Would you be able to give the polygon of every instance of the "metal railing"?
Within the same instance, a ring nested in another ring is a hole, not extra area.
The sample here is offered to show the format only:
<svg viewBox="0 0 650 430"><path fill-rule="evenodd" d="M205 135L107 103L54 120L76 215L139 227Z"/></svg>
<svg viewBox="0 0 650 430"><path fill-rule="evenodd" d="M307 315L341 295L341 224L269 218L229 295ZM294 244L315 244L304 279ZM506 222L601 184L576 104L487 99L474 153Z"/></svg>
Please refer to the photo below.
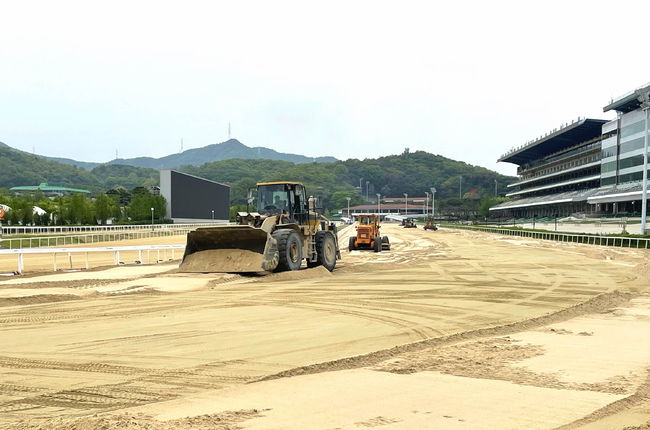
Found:
<svg viewBox="0 0 650 430"><path fill-rule="evenodd" d="M72 269L72 254L85 254L85 268L90 269L88 257L88 253L113 253L113 260L115 265L123 264L120 259L120 252L138 251L138 264L142 264L142 251L147 251L149 255L151 251L156 251L156 263L168 260L168 251L171 251L171 261L176 257L175 250L185 249L185 245L145 245L141 246L102 247L86 248L50 248L18 249L10 249L0 250L0 256L9 255L13 255L17 256L17 267L16 274L22 274L24 270L24 255L37 254L51 254L53 257L53 268L56 273L58 269L56 254L66 254L69 262ZM162 261L160 254L162 250L164 254Z"/></svg>
<svg viewBox="0 0 650 430"><path fill-rule="evenodd" d="M605 236L550 232L542 232L521 230L459 225L446 225L440 226L444 228L452 228L502 234L506 236L514 236L546 240L602 246L610 246L645 249L650 248L650 239L620 236Z"/></svg>
<svg viewBox="0 0 650 430"><path fill-rule="evenodd" d="M96 233L82 234L61 234L57 236L46 236L24 237L13 238L9 236L5 235L0 239L0 249L14 249L74 245L145 238L184 235L198 227L206 227L213 224L203 224L175 224L153 225L121 226L122 227L133 227L135 228L117 229L95 229L89 231L96 231Z"/></svg>
<svg viewBox="0 0 650 430"><path fill-rule="evenodd" d="M171 224L145 224L123 225L109 225L87 226L14 226L2 225L3 236L22 234L36 234L51 233L56 234L90 232L119 231L127 231L147 229L150 230L160 230L172 228L192 228L203 227L216 224L218 225L226 223L223 221L215 221L211 223L193 223Z"/></svg>

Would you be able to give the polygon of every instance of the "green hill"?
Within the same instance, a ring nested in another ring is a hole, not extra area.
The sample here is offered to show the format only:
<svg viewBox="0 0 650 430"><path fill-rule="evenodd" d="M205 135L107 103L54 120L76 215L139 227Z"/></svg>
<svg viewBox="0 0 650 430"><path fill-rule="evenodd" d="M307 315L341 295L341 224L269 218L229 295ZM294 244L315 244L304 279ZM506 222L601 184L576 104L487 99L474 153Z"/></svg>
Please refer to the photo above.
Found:
<svg viewBox="0 0 650 430"><path fill-rule="evenodd" d="M436 197L441 199L458 197L460 177L462 175L463 193L473 190L478 197L484 194L494 195L495 179L499 185L499 189L505 189L505 185L514 182L516 178L499 174L491 170L421 151L410 153L405 151L403 154L363 160L353 159L328 163L317 163L295 164L281 161L261 160L231 160L208 163L198 167L184 166L179 170L214 181L232 183L231 200L236 204L244 204L247 189L258 181L271 180L294 180L304 182L310 193L322 196L326 207L332 209L344 207L345 197L354 194L354 189L360 185L364 196L366 191L366 181L368 181L368 195L373 201L377 192L383 196L398 197L407 192L410 196L423 196L432 187L436 187Z"/></svg>
<svg viewBox="0 0 650 430"><path fill-rule="evenodd" d="M422 197L432 186L437 188L436 199L451 199L459 197L459 184L461 175L463 193L471 192L472 196L494 195L495 179L502 191L506 186L517 178L502 175L484 168L421 151L411 153L407 150L403 154L363 160L353 159L343 161L300 163L281 160L257 159L231 159L211 162L196 166L186 165L177 170L215 181L231 184L231 200L233 204L245 204L247 190L260 180L295 180L305 183L309 193L320 196L325 207L331 210L343 207L347 202L345 197L353 197L353 204L362 202L367 190L370 200L374 200L377 192L386 197L398 197L405 193L412 197ZM99 165L90 171L16 150L0 143L0 187L8 188L21 185L34 185L44 182L54 185L88 189L94 193L104 192L118 185L129 189L158 185L159 173L156 169L114 164Z"/></svg>
<svg viewBox="0 0 650 430"><path fill-rule="evenodd" d="M100 190L102 185L95 175L83 169L49 160L11 148L3 144L0 148L0 187L10 188L14 186L29 185L37 185L43 182L47 182L51 185L64 185L70 187L82 188L94 191Z"/></svg>

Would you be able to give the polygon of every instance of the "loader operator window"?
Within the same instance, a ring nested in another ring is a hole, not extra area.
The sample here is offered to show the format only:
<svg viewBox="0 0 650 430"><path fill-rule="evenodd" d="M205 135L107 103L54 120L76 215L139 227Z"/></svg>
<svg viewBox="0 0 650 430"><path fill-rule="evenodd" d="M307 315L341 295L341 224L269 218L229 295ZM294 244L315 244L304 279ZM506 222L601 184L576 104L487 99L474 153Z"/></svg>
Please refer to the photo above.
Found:
<svg viewBox="0 0 650 430"><path fill-rule="evenodd" d="M283 185L270 185L258 188L258 212L262 214L275 215L288 212L287 200L288 194Z"/></svg>

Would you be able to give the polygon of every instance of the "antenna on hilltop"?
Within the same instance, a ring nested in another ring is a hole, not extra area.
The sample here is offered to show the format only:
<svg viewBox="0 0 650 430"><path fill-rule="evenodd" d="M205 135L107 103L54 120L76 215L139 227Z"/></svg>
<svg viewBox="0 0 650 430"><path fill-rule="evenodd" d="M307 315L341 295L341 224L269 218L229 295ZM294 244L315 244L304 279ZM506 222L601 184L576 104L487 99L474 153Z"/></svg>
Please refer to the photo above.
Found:
<svg viewBox="0 0 650 430"><path fill-rule="evenodd" d="M32 148L32 152L34 156L35 154L35 146L33 145Z"/></svg>
<svg viewBox="0 0 650 430"><path fill-rule="evenodd" d="M228 140L232 139L231 138L231 124L229 121L228 126Z"/></svg>
<svg viewBox="0 0 650 430"><path fill-rule="evenodd" d="M183 138L181 138L180 145L180 151L182 154L183 150Z"/></svg>
<svg viewBox="0 0 650 430"><path fill-rule="evenodd" d="M115 159L118 159L118 150L116 147L115 154Z"/></svg>

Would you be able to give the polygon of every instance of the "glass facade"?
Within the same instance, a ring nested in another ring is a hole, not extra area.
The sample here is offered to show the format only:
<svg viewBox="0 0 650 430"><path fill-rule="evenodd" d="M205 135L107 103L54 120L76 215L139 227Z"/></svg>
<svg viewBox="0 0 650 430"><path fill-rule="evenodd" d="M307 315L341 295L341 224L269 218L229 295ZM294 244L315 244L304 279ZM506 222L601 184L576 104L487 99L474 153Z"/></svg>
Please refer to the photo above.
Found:
<svg viewBox="0 0 650 430"><path fill-rule="evenodd" d="M643 152L645 133L645 114L640 108L633 111L620 115L618 119L603 126L603 135L606 131L612 133L615 129L618 133L603 140L601 152L601 186L606 186L641 181L644 157Z"/></svg>

